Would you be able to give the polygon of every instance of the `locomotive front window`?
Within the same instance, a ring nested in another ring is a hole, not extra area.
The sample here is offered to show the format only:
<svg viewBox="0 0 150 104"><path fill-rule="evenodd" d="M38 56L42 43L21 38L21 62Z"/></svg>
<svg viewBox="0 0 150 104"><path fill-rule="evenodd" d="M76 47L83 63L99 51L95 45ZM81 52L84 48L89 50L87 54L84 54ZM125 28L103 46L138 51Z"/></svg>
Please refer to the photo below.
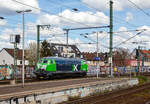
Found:
<svg viewBox="0 0 150 104"><path fill-rule="evenodd" d="M44 60L43 63L48 63L48 61L46 60Z"/></svg>
<svg viewBox="0 0 150 104"><path fill-rule="evenodd" d="M49 60L49 64L53 64L52 60Z"/></svg>
<svg viewBox="0 0 150 104"><path fill-rule="evenodd" d="M42 63L43 60L40 60L39 63Z"/></svg>

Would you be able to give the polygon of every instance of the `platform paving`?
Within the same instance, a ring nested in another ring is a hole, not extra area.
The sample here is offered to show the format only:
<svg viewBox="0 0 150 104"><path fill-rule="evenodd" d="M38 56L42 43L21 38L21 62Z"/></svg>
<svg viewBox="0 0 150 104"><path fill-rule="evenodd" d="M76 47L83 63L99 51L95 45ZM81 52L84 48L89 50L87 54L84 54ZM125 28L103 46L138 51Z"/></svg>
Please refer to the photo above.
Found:
<svg viewBox="0 0 150 104"><path fill-rule="evenodd" d="M24 89L21 84L12 86L0 86L0 100L7 99L11 97L19 97L19 96L21 97L26 95L35 94L37 93L38 94L42 93L53 92L67 89L72 88L88 86L99 84L101 83L102 84L111 83L124 80L128 80L128 78L105 78L107 79L103 78L82 78L84 79L80 78L82 79L67 80L53 81L52 81L31 83L25 84Z"/></svg>

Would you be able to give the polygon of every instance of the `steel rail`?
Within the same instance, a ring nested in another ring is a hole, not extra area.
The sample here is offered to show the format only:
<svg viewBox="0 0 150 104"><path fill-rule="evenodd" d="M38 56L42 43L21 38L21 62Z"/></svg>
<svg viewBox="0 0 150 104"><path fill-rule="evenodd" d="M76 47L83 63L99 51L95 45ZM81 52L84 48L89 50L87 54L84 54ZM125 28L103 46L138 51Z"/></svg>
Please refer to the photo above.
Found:
<svg viewBox="0 0 150 104"><path fill-rule="evenodd" d="M146 89L150 88L150 83L146 83L146 84L136 86L124 89L119 90L106 93L98 95L89 96L84 98L81 98L76 100L70 101L63 103L64 104L98 104L102 102L106 102L105 101L113 99L119 97L127 95L133 93L143 91L145 89ZM119 92L122 91L122 93L117 95L115 95Z"/></svg>

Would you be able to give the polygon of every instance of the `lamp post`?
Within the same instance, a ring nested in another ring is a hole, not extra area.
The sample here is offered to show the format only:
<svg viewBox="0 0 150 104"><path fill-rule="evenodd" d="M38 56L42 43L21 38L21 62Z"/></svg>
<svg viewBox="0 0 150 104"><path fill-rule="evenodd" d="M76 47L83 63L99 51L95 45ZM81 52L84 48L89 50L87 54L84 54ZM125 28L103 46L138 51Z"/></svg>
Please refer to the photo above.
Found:
<svg viewBox="0 0 150 104"><path fill-rule="evenodd" d="M99 50L98 46L99 48L99 38L98 40L99 33L102 33L102 31L98 32L94 32L92 33L96 33L97 37L96 35L97 39L97 43L96 41L97 45L96 47L97 51L96 54L97 52L97 58L99 59L99 55L98 54ZM99 66L99 62L100 60L97 60L97 66L96 64L97 68L97 79L99 74L98 72Z"/></svg>
<svg viewBox="0 0 150 104"><path fill-rule="evenodd" d="M6 19L4 17L0 17L0 19Z"/></svg>
<svg viewBox="0 0 150 104"><path fill-rule="evenodd" d="M97 36L97 59L99 55L98 54L99 49L98 48L98 43L99 45L98 38L98 32L96 32ZM99 64L97 60L97 62L97 77L98 79L98 74Z"/></svg>
<svg viewBox="0 0 150 104"><path fill-rule="evenodd" d="M26 10L18 11L15 12L22 14L22 24L23 28L22 41L22 85L24 88L24 65L25 67L24 63L25 65L24 58L24 37L25 31L23 30L25 30L24 26L25 28L24 23L24 14L28 12L29 12L33 11L29 9Z"/></svg>

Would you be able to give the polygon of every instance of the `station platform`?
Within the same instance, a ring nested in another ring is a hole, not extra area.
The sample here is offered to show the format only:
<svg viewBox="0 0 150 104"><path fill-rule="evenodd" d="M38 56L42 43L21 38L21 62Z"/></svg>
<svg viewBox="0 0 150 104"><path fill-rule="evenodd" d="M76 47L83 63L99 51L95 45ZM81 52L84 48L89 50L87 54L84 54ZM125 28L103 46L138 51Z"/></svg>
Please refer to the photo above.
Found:
<svg viewBox="0 0 150 104"><path fill-rule="evenodd" d="M102 91L107 90L114 89L120 86L120 87L124 87L131 86L138 84L138 80L137 79L121 78L81 78L77 79L69 79L53 81L52 80L48 81L40 82L26 83L24 87L22 87L22 84L14 85L6 85L0 86L0 104L10 104L5 102L10 102L14 99L18 99L17 100L16 104L20 101L21 102L22 102L21 104L26 101L27 97L29 101L37 101L37 98L39 99L38 100L44 101L46 100L40 100L45 98L43 97L38 97L39 96L43 95L47 97L47 96L56 97L54 98L62 97L60 98L64 100L68 99L68 97L64 98L64 96L84 96L92 93L96 91ZM55 104L57 103L52 103L51 101L51 104ZM46 104L44 103L46 102L42 103L40 104ZM47 94L49 95L44 95ZM21 99L23 100L18 100ZM58 101L57 99L56 101ZM49 100L48 102L50 102Z"/></svg>

